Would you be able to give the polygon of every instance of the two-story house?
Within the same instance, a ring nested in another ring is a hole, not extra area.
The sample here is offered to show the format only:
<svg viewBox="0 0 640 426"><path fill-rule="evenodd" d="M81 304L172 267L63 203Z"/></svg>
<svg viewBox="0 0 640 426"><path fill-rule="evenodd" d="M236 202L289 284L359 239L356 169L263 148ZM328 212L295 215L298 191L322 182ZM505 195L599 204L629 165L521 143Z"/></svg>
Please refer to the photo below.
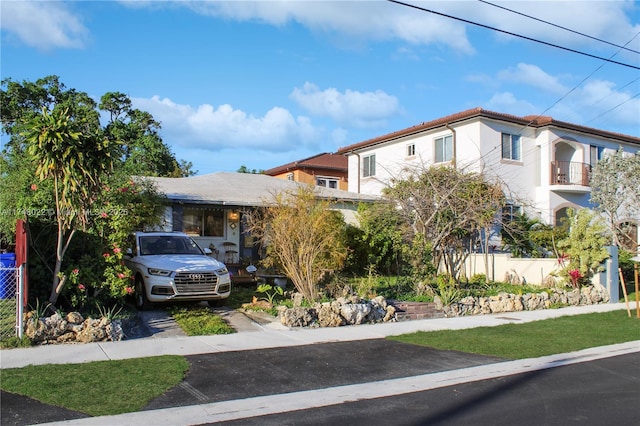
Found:
<svg viewBox="0 0 640 426"><path fill-rule="evenodd" d="M589 182L591 168L608 152L613 152L621 147L631 155L640 153L640 138L559 121L547 116L532 116L520 117L476 108L437 119L341 148L336 152L348 157L349 192L378 195L392 177L400 177L403 169L414 166L447 165L467 170L480 171L496 178L502 183L514 209L524 209L530 217L536 217L549 224L557 224L567 212L567 208L591 207ZM625 217L625 221L635 225L636 243L640 217Z"/></svg>
<svg viewBox="0 0 640 426"><path fill-rule="evenodd" d="M347 190L348 186L348 161L346 156L329 153L322 153L314 156L275 167L265 171L263 173L270 176L297 182L335 189L343 190Z"/></svg>

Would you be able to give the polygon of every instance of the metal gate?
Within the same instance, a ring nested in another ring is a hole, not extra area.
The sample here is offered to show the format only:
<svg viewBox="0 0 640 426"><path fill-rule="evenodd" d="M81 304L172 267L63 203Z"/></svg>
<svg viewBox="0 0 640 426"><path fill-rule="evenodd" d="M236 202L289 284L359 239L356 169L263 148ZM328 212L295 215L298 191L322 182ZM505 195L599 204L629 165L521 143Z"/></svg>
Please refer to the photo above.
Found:
<svg viewBox="0 0 640 426"><path fill-rule="evenodd" d="M25 287L24 284L24 265L17 268L8 268L0 266L0 339L4 339L16 336L19 338L23 338L23 304Z"/></svg>

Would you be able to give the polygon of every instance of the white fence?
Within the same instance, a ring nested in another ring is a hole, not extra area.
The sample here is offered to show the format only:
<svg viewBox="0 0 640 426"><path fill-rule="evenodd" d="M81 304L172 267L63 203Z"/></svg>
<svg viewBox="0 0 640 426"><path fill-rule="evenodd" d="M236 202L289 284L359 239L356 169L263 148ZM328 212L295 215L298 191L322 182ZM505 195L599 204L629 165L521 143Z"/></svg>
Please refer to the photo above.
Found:
<svg viewBox="0 0 640 426"><path fill-rule="evenodd" d="M3 339L15 336L23 338L23 311L24 273L24 265L17 268L10 268L0 267L0 339Z"/></svg>

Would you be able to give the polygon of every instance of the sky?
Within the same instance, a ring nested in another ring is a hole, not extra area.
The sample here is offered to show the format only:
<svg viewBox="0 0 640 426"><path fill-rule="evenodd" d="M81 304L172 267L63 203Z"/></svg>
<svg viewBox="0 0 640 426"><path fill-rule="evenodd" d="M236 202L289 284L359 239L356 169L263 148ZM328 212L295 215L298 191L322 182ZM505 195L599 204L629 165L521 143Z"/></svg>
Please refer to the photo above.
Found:
<svg viewBox="0 0 640 426"><path fill-rule="evenodd" d="M272 168L475 107L521 116L546 115L562 121L640 137L640 1L404 1L427 11L388 1L41 1L0 1L0 77L23 83L56 74L67 88L87 93L98 101L108 91L128 94L135 108L150 112L161 125L160 135L179 160L190 161L198 175L237 170L242 166L259 170Z"/></svg>

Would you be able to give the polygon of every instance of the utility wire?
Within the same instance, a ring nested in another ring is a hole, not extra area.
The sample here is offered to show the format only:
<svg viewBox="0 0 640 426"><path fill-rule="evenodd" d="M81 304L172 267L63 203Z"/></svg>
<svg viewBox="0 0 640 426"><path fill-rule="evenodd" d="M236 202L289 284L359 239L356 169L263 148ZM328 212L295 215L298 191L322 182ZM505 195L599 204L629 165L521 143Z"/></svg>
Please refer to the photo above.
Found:
<svg viewBox="0 0 640 426"><path fill-rule="evenodd" d="M479 2L495 7L535 20L570 32L579 35L601 42L631 52L640 54L640 52L605 40L567 28L539 18L534 17L500 5L492 3L488 1L484 0L478 0Z"/></svg>
<svg viewBox="0 0 640 426"><path fill-rule="evenodd" d="M511 32L493 27L450 15L414 5L413 5L396 0L386 0L389 2L419 10L463 22L488 29L524 39L552 47L600 60L631 68L640 70L640 67L609 59L595 55L558 45Z"/></svg>

